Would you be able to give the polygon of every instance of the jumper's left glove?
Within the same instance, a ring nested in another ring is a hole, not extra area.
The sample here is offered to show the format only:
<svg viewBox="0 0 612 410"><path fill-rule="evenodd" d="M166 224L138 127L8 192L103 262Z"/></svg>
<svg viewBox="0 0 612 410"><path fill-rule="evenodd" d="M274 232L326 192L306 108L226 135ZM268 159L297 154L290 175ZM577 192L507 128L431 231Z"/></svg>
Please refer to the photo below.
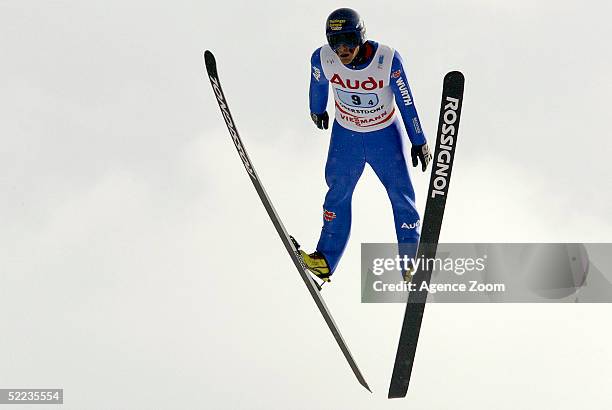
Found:
<svg viewBox="0 0 612 410"><path fill-rule="evenodd" d="M417 167L420 159L422 167L422 171L425 172L429 163L432 159L432 155L429 148L427 143L420 145L412 145L411 151L412 163L414 167Z"/></svg>

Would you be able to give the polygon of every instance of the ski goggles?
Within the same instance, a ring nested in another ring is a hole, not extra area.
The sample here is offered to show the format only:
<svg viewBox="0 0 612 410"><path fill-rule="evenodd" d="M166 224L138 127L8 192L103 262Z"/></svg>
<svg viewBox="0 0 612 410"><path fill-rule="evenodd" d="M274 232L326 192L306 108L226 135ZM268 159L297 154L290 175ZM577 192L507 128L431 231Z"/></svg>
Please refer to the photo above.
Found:
<svg viewBox="0 0 612 410"><path fill-rule="evenodd" d="M339 49L343 45L347 46L348 48L353 49L360 45L360 37L358 33L354 32L346 32L342 33L327 34L327 38L329 46L335 51Z"/></svg>

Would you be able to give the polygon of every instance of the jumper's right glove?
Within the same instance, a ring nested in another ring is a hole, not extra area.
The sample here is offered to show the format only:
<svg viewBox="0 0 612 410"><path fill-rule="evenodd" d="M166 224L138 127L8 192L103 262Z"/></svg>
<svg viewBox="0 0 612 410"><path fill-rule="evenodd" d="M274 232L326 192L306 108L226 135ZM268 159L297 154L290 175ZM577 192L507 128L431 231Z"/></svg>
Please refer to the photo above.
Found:
<svg viewBox="0 0 612 410"><path fill-rule="evenodd" d="M315 124L319 129L328 129L329 119L328 113L325 110L323 113L319 114L311 113L311 118Z"/></svg>
<svg viewBox="0 0 612 410"><path fill-rule="evenodd" d="M422 167L422 171L425 172L429 163L432 159L432 155L429 148L427 143L420 145L413 145L411 149L411 154L413 166L416 167L418 166L418 161L420 160Z"/></svg>

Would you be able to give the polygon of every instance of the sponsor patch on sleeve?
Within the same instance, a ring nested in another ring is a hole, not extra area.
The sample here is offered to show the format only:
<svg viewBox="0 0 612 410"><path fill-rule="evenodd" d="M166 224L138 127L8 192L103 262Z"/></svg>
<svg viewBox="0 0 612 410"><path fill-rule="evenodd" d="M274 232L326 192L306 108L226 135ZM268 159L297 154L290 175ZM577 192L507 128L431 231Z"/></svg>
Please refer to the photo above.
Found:
<svg viewBox="0 0 612 410"><path fill-rule="evenodd" d="M331 221L336 218L336 214L333 212L328 210L324 210L324 214L323 214L325 222L326 221Z"/></svg>
<svg viewBox="0 0 612 410"><path fill-rule="evenodd" d="M422 132L419 121L417 117L415 117L414 116L413 121L414 128L417 134L421 134Z"/></svg>
<svg viewBox="0 0 612 410"><path fill-rule="evenodd" d="M318 67L314 66L313 67L313 77L318 81L320 80L321 74L321 73Z"/></svg>

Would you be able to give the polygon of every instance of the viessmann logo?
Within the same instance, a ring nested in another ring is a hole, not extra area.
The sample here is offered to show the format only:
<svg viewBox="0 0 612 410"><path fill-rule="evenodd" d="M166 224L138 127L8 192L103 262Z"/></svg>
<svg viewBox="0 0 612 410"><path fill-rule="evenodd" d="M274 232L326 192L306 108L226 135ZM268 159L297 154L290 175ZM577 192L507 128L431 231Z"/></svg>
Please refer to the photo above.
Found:
<svg viewBox="0 0 612 410"><path fill-rule="evenodd" d="M242 161L247 171L251 176L252 178L257 179L255 171L240 140L237 130L232 120L218 80L214 76L209 76L217 99L230 134Z"/></svg>
<svg viewBox="0 0 612 410"><path fill-rule="evenodd" d="M434 198L438 195L446 195L448 184L449 173L448 173L453 157L452 149L455 141L456 130L455 123L458 117L457 111L459 106L459 99L446 96L447 103L444 107L443 122L441 132L439 149L437 155L435 166L436 166L434 184L434 188L430 197Z"/></svg>

